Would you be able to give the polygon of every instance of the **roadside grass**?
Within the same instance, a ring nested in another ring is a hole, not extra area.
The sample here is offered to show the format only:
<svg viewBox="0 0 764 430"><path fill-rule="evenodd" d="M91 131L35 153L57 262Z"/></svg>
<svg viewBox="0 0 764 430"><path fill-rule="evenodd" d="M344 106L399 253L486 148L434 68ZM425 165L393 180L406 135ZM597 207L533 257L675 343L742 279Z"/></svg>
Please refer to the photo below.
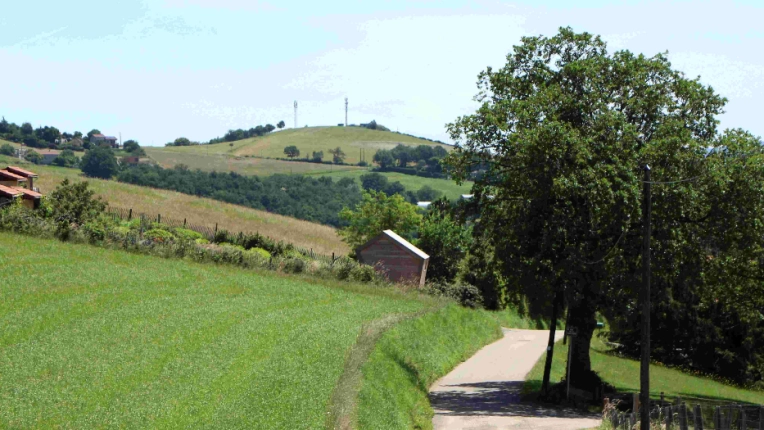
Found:
<svg viewBox="0 0 764 430"><path fill-rule="evenodd" d="M160 213L164 218L187 219L188 223L213 227L217 223L219 228L234 231L257 232L277 240L282 240L307 249L311 248L318 254L331 255L333 251L338 255L346 255L349 251L347 245L341 241L334 228L327 226L206 198L202 198L172 191L156 189L128 184L84 177L78 169L36 165L10 157L0 156L0 168L9 164L18 165L38 173L39 177L35 182L44 194L52 192L59 183L65 179L72 181L80 181L87 180L96 194L103 197L113 206L132 209L137 213L141 212L154 216Z"/></svg>
<svg viewBox="0 0 764 430"><path fill-rule="evenodd" d="M294 145L298 147L303 157L315 151L323 151L325 159L332 159L327 150L340 146L347 155L345 162L356 165L360 160L360 148L366 148L366 161L370 163L375 152L379 149L391 149L400 143L408 145L417 145L442 146L448 150L452 149L450 145L445 145L396 133L369 129L358 127L349 127L328 126L324 127L309 127L294 129L287 129L271 133L262 137L251 138L233 142L233 146L226 142L212 145L200 145L184 147L166 147L162 149L182 153L215 154L248 155L276 158L285 156L283 151L286 146Z"/></svg>
<svg viewBox="0 0 764 430"><path fill-rule="evenodd" d="M712 379L689 374L657 364L650 364L650 398L659 399L662 391L669 402L678 397L699 402L744 402L764 404L764 392L751 391L721 383ZM608 352L608 348L600 337L596 337L592 338L591 357L593 370L597 372L603 380L613 385L620 392L638 392L640 385L640 364L638 360L616 356ZM559 382L565 376L568 347L560 342L556 342L550 379L551 384ZM528 375L523 390L526 394L536 393L540 391L546 354L544 353Z"/></svg>
<svg viewBox="0 0 764 430"><path fill-rule="evenodd" d="M432 384L481 348L502 336L501 326L519 328L536 328L545 324L524 319L511 310L496 312L468 309L452 304L434 312L401 322L383 334L366 363L362 367L362 378L356 413L352 418L358 429L432 429L433 411L429 402L428 391Z"/></svg>
<svg viewBox="0 0 764 430"><path fill-rule="evenodd" d="M390 289L326 281L165 259L29 237L0 233L0 327L0 428L89 428L114 427L163 428L319 428L325 424L330 397L343 369L344 358L364 325L376 319L425 310L435 301Z"/></svg>

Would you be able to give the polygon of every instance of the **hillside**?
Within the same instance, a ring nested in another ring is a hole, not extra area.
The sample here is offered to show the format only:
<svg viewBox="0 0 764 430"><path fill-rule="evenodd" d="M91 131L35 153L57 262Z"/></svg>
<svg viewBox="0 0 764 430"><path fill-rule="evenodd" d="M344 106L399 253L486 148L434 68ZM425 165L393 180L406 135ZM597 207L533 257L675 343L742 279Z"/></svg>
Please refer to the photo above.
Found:
<svg viewBox="0 0 764 430"><path fill-rule="evenodd" d="M297 146L303 157L315 151L324 151L324 160L331 160L331 156L327 151L332 148L340 147L347 155L345 162L349 164L357 164L360 160L360 149L366 149L366 161L370 163L375 152L379 149L391 149L398 144L440 146L450 151L451 146L441 144L392 132L374 130L358 127L335 127L309 127L297 129L289 129L271 133L263 137L251 138L233 142L232 146L228 143L182 147L146 148L148 154L158 149L165 151L210 155L215 154L223 154L231 156L252 156L276 158L285 158L284 147L292 145Z"/></svg>
<svg viewBox="0 0 764 430"><path fill-rule="evenodd" d="M218 223L220 229L227 229L233 231L255 231L278 240L282 240L304 248L312 248L315 252L328 255L334 252L338 255L345 254L350 250L339 238L335 230L331 227L205 198L201 198L176 192L149 188L116 182L82 177L80 170L47 166L39 166L21 162L17 159L0 156L0 166L4 167L8 164L22 164L41 176L35 183L45 193L49 193L64 179L75 181L87 180L96 194L103 197L113 206L127 208L152 215L159 214L166 218L187 219L190 224L213 226Z"/></svg>
<svg viewBox="0 0 764 430"><path fill-rule="evenodd" d="M395 314L416 312L435 305L433 301L400 294L391 289L313 280L306 278L167 259L0 233L0 327L0 428L322 428L325 422L327 405L345 364L345 357L366 323Z"/></svg>
<svg viewBox="0 0 764 430"><path fill-rule="evenodd" d="M348 154L347 163L357 163L360 159L360 148L366 148L366 161L371 163L374 153L379 149L390 149L399 144L441 146L450 151L451 147L391 132L373 130L357 127L313 127L309 128L281 131L262 137L232 142L233 146L223 143L219 144L182 147L145 148L147 155L163 167L170 168L182 163L192 169L221 172L232 171L243 175L300 174L320 176L329 176L335 178L350 177L356 179L369 172L370 168L351 165L336 165L276 160L272 158L284 158L283 148L293 144L301 150L301 156L309 155L314 151L324 151L324 160L332 159L327 149L339 146ZM426 185L440 191L448 198L455 199L470 192L471 184L458 185L451 180L430 178L387 172L383 172L390 182L399 181L409 190L414 191Z"/></svg>

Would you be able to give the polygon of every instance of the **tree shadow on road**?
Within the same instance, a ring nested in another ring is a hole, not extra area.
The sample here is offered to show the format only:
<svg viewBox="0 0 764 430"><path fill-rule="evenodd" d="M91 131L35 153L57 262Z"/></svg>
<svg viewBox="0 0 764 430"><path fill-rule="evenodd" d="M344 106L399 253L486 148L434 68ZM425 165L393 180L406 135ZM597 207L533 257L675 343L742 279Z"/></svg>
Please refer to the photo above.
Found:
<svg viewBox="0 0 764 430"><path fill-rule="evenodd" d="M455 389L451 391L438 391L430 393L430 400L432 408L442 415L463 416L471 415L492 416L552 417L561 418L600 418L600 415L570 408L565 408L522 400L522 388L525 381L508 381L504 382L487 382L451 385Z"/></svg>

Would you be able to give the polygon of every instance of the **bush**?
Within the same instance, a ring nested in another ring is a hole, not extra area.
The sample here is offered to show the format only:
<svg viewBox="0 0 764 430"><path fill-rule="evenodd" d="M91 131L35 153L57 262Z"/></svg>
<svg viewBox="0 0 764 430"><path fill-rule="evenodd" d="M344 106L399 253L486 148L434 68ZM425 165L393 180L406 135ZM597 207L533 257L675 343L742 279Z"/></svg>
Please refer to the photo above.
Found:
<svg viewBox="0 0 764 430"><path fill-rule="evenodd" d="M367 283L379 279L380 276L374 267L367 265L359 264L361 265L356 265L350 269L348 276L350 280Z"/></svg>
<svg viewBox="0 0 764 430"><path fill-rule="evenodd" d="M202 239L204 237L201 233L191 230L183 228L175 228L174 233L176 237L182 240L190 241L194 241L198 239Z"/></svg>
<svg viewBox="0 0 764 430"><path fill-rule="evenodd" d="M33 150L28 150L25 155L24 158L28 161L35 164L39 164L43 159L42 155L37 152Z"/></svg>
<svg viewBox="0 0 764 430"><path fill-rule="evenodd" d="M7 143L0 146L0 155L3 155L12 156L16 153L14 147Z"/></svg>
<svg viewBox="0 0 764 430"><path fill-rule="evenodd" d="M247 249L247 254L251 255L255 255L267 260L271 258L272 257L271 253L264 249L255 247L248 250Z"/></svg>
<svg viewBox="0 0 764 430"><path fill-rule="evenodd" d="M143 233L143 237L148 240L155 243L163 243L172 241L176 238L172 233L166 230L157 228L153 228Z"/></svg>
<svg viewBox="0 0 764 430"><path fill-rule="evenodd" d="M203 238L200 238L193 241L196 243L201 245L208 244L210 243L209 240Z"/></svg>
<svg viewBox="0 0 764 430"><path fill-rule="evenodd" d="M107 230L103 224L97 220L93 220L83 225L83 230L90 243L95 243L102 242L105 238Z"/></svg>
<svg viewBox="0 0 764 430"><path fill-rule="evenodd" d="M482 297L479 289L472 285L465 283L439 283L429 283L425 288L425 292L426 292L432 295L447 297L455 300L463 306L471 308L479 308L483 307Z"/></svg>
<svg viewBox="0 0 764 430"><path fill-rule="evenodd" d="M282 267L282 271L286 273L301 273L305 270L307 265L304 259L300 258L292 257L287 257L283 262Z"/></svg>
<svg viewBox="0 0 764 430"><path fill-rule="evenodd" d="M86 152L81 161L81 169L87 176L108 179L115 175L118 171L118 165L113 150L108 147L97 147Z"/></svg>

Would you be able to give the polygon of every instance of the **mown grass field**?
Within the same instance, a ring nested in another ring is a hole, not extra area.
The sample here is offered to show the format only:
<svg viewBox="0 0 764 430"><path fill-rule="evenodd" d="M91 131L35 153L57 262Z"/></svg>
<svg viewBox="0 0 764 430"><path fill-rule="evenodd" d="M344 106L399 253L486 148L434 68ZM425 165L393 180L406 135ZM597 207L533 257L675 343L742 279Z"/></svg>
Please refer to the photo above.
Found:
<svg viewBox="0 0 764 430"><path fill-rule="evenodd" d="M339 165L332 165L303 162L290 162L272 159L241 157L216 153L205 154L192 152L183 152L173 151L168 148L154 148L146 147L147 155L161 166L169 169L181 163L192 169L199 169L203 171L213 171L222 172L233 171L245 175L267 176L274 174L329 174L336 171L366 171L364 167ZM216 145L204 145L212 147Z"/></svg>
<svg viewBox="0 0 764 430"><path fill-rule="evenodd" d="M162 148L172 151L182 153L243 155L254 155L262 157L285 157L283 150L287 146L293 145L297 146L303 158L315 151L323 151L325 159L331 160L331 156L327 151L332 148L340 147L347 154L346 163L353 164L360 162L360 148L366 149L366 161L370 163L375 152L379 149L391 149L399 144L441 146L449 150L453 147L396 133L369 129L358 127L346 127L310 127L273 132L263 137L251 138L229 143L183 147L172 147Z"/></svg>
<svg viewBox="0 0 764 430"><path fill-rule="evenodd" d="M240 270L236 268L186 262L0 233L0 370L0 428L307 428L323 428L332 391L343 370L344 358L365 323L394 314L421 311L435 302L399 293L391 289L312 280L299 277Z"/></svg>
<svg viewBox="0 0 764 430"><path fill-rule="evenodd" d="M429 178L394 172L379 172L387 178L389 182L399 181L407 190L416 191L426 185L443 193L443 195L452 200L457 199L463 194L469 194L471 189L472 183L470 182L459 185L453 180L445 179ZM335 180L346 177L355 178L360 185L360 176L371 172L369 170L355 171L343 171L319 174L322 176L329 176L335 178Z"/></svg>
<svg viewBox="0 0 764 430"><path fill-rule="evenodd" d="M659 399L662 391L668 400L672 400L678 396L684 399L693 401L726 402L745 402L764 404L764 392L752 391L720 383L711 379L685 373L658 365L650 365L650 392L651 398ZM607 353L608 348L600 338L595 337L592 341L591 355L592 367L605 381L613 385L620 392L638 392L640 388L640 362L629 358L618 357ZM568 348L559 341L554 348L553 365L550 379L552 383L558 382L565 376ZM539 360L527 377L525 392L539 392L543 377L545 354Z"/></svg>
<svg viewBox="0 0 764 430"><path fill-rule="evenodd" d="M186 219L191 224L213 226L218 223L220 229L251 232L257 231L272 238L285 241L304 248L312 248L315 252L330 256L333 251L338 255L343 255L349 252L347 245L338 238L336 230L331 227L205 198L201 198L171 191L155 189L116 182L82 177L80 170L48 166L40 166L20 161L14 158L0 156L0 168L12 163L31 170L41 175L34 183L45 193L50 193L62 180L78 181L87 180L94 191L105 199L113 206L132 209L137 213L141 212L153 215L160 214L165 218Z"/></svg>

